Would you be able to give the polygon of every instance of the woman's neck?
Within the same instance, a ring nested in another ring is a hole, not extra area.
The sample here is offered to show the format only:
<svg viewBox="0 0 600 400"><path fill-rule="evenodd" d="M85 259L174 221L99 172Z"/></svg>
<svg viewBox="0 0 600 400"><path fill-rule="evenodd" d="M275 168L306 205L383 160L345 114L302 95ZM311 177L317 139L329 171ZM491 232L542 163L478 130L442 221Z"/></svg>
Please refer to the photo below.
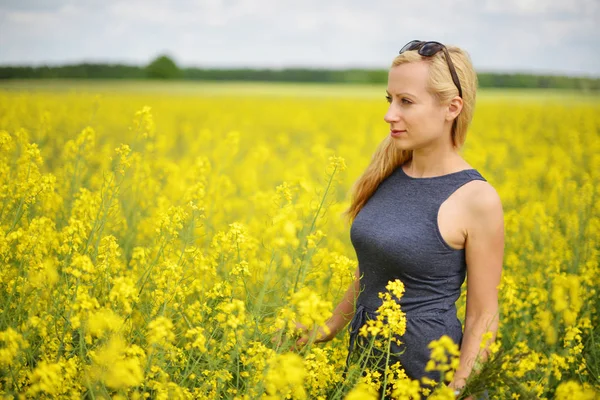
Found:
<svg viewBox="0 0 600 400"><path fill-rule="evenodd" d="M412 159L405 163L405 171L414 177L430 177L443 175L454 172L458 170L470 167L456 151L439 151L423 149L417 151L413 151Z"/></svg>

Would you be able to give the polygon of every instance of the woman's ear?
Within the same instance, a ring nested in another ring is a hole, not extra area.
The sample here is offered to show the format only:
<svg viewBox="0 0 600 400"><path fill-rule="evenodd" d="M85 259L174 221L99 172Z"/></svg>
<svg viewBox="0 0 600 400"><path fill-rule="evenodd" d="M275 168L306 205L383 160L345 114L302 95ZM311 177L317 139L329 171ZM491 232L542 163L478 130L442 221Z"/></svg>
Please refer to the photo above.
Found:
<svg viewBox="0 0 600 400"><path fill-rule="evenodd" d="M451 121L457 118L460 113L462 110L463 105L463 101L461 97L457 96L455 96L451 101L449 105L448 106L446 116L446 120Z"/></svg>

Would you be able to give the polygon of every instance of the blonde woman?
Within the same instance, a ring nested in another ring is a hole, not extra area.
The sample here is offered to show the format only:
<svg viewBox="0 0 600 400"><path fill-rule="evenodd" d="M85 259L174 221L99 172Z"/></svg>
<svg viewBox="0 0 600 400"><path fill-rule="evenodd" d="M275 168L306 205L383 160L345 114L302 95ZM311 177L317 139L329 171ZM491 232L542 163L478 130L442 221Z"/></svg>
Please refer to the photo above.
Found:
<svg viewBox="0 0 600 400"><path fill-rule="evenodd" d="M444 335L450 336L460 347L460 364L450 385L458 394L472 370L484 333L491 330L494 341L498 327L498 287L501 277L504 249L504 226L501 200L492 185L460 155L459 150L465 141L468 127L473 117L478 77L465 50L435 42L411 41L402 48L389 70L386 96L389 106L384 118L390 129L362 176L355 182L351 204L346 214L352 222L350 234L359 264L355 280L327 323L330 334L320 327L316 342L331 340L349 323L350 341L347 365L353 353L361 353L364 338L356 334L367 318L374 318L382 300L378 297L390 280L399 279L405 284L405 294L399 301L407 319L406 333L401 337L402 345L393 345L389 364L400 361L408 376L413 379L428 378L439 380L439 374L424 371L430 356L428 344ZM455 304L466 276L467 282L466 313L464 330L458 318ZM297 340L296 345L303 345L310 338L308 332Z"/></svg>

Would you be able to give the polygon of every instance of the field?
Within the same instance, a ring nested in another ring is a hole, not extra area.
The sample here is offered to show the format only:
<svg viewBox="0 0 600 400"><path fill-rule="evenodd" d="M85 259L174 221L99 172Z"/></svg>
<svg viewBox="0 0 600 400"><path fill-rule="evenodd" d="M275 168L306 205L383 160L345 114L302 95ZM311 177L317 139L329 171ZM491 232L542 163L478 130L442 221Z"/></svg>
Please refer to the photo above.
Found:
<svg viewBox="0 0 600 400"><path fill-rule="evenodd" d="M0 393L6 398L47 398L366 399L383 379L357 372L342 380L348 341L347 329L327 344L313 344L291 353L294 320L310 326L324 323L350 283L357 264L347 221L340 216L349 204L349 188L365 169L377 144L389 133L383 118L386 109L385 86L213 83L0 81ZM501 322L495 356L470 383L474 391L482 381L494 398L594 399L600 392L600 119L600 97L570 91L481 91L462 156L496 188L504 204L506 242L503 275L500 290ZM386 380L388 389L401 399L416 398L419 386L394 369ZM454 399L442 384L432 398ZM459 303L459 318L464 319L465 283ZM271 341L283 329L286 334L280 347Z"/></svg>

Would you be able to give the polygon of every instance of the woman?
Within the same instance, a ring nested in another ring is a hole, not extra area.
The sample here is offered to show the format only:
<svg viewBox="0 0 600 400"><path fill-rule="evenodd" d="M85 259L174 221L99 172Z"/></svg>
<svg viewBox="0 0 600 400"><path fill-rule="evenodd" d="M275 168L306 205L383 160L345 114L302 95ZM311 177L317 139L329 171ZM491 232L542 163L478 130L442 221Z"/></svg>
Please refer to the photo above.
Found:
<svg viewBox="0 0 600 400"><path fill-rule="evenodd" d="M405 352L390 358L390 364L399 360L410 378L419 379L424 376L439 380L439 374L424 371L430 356L429 342L448 334L460 347L460 364L450 385L459 392L471 372L484 333L491 330L494 341L498 327L498 287L501 276L504 248L503 212L500 198L493 187L460 156L459 150L465 141L467 130L473 116L476 95L477 77L466 51L436 42L413 41L406 44L394 60L388 74L387 99L390 104L384 119L389 125L390 131L378 148L366 170L354 186L352 202L346 213L352 221L350 234L359 264L355 279L327 323L328 330L320 328L316 342L331 340L343 329L351 318L348 360L363 337L356 335L366 319L375 317L375 311L382 302L377 293L384 292L387 281L399 279L405 284L405 294L399 301L407 319L406 333L401 337L402 345L392 344L392 352ZM456 314L456 305L466 274L467 280L466 314L464 332ZM303 346L310 338L306 332L295 344Z"/></svg>

